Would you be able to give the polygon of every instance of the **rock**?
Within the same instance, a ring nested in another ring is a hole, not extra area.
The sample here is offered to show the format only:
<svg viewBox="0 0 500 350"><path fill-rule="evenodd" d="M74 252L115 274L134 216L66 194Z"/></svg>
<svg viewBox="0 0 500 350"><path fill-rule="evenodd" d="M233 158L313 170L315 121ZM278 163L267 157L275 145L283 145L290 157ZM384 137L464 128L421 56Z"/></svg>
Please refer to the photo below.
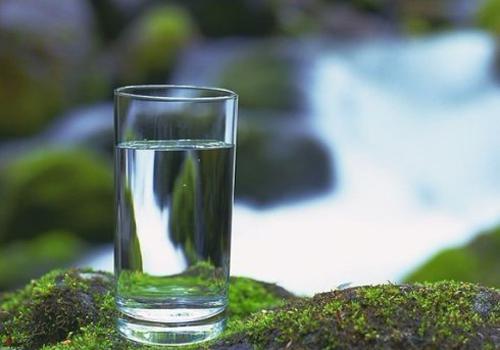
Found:
<svg viewBox="0 0 500 350"><path fill-rule="evenodd" d="M118 67L117 79L121 84L134 83L164 83L167 75L173 67L180 52L193 38L196 30L192 19L187 11L181 7L170 5L164 5L150 8L139 16L121 36L117 47L115 60Z"/></svg>
<svg viewBox="0 0 500 350"><path fill-rule="evenodd" d="M82 256L85 252L86 247L83 241L71 233L60 231L52 231L40 235L30 240L16 241L2 246L0 250L0 290L6 290L19 287L33 279L39 277L43 274L59 266L66 266Z"/></svg>
<svg viewBox="0 0 500 350"><path fill-rule="evenodd" d="M406 277L405 280L409 282L452 280L473 282L499 288L500 286L500 227L482 233L465 245L461 247L446 249L438 253L427 262Z"/></svg>
<svg viewBox="0 0 500 350"><path fill-rule="evenodd" d="M236 58L226 66L219 79L216 85L230 89L238 93L239 97L239 108L254 109L277 110L291 112L303 109L305 102L305 97L300 88L297 75L298 69L298 64L290 57L284 53L278 52L267 45L256 45L251 52Z"/></svg>
<svg viewBox="0 0 500 350"><path fill-rule="evenodd" d="M278 27L278 6L269 1L261 0L215 0L209 1L187 0L177 1L190 9L203 34L209 37L238 36L265 36L274 33Z"/></svg>
<svg viewBox="0 0 500 350"><path fill-rule="evenodd" d="M114 229L113 200L114 201L112 167L94 155L82 150L54 150L46 149L31 153L4 165L0 172L0 194L2 198L0 202L0 242L28 239L36 236L40 233L56 229L68 231L89 242L108 242L112 240Z"/></svg>
<svg viewBox="0 0 500 350"><path fill-rule="evenodd" d="M25 1L5 0L0 3L0 106L0 138L8 138L29 135L39 130L45 123L64 108L72 104L87 101L101 96L108 88L108 81L98 65L93 64L93 58L96 42L94 37L92 12L85 0L69 0L62 3L56 0L29 0Z"/></svg>
<svg viewBox="0 0 500 350"><path fill-rule="evenodd" d="M282 290L276 294L276 287L249 279L233 278L230 293L230 319L228 329L220 338L206 344L206 349L325 349L357 349L361 348L380 349L399 349L403 348L426 349L435 348L494 349L500 346L500 291L466 283L446 282L432 284L367 286L334 291L317 295L313 298L292 298L287 301L280 298ZM0 344L24 348L37 349L44 345L44 350L93 350L98 349L145 350L150 348L123 341L116 333L114 320L115 314L111 278L108 274L71 270L52 272L15 293L4 295L0 302L0 312L3 330L0 336ZM189 349L199 349L199 345L195 345Z"/></svg>
<svg viewBox="0 0 500 350"><path fill-rule="evenodd" d="M315 138L305 133L288 128L288 123L282 121L278 123L258 121L256 117L241 119L239 125L237 151L235 198L257 206L267 206L293 199L301 198L326 192L334 185L334 178L330 155L326 147Z"/></svg>

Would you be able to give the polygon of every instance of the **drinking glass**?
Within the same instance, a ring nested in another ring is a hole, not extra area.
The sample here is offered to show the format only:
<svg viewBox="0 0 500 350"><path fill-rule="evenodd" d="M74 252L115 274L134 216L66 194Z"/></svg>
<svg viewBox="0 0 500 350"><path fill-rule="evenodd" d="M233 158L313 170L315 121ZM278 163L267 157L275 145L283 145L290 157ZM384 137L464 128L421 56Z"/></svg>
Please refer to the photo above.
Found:
<svg viewBox="0 0 500 350"><path fill-rule="evenodd" d="M217 88L165 85L123 86L115 90L115 145L116 225L115 250L116 302L118 311L117 326L120 333L127 338L140 343L180 345L203 341L214 337L224 329L228 294L230 255L231 221L233 203L237 106L237 95L231 91Z"/></svg>

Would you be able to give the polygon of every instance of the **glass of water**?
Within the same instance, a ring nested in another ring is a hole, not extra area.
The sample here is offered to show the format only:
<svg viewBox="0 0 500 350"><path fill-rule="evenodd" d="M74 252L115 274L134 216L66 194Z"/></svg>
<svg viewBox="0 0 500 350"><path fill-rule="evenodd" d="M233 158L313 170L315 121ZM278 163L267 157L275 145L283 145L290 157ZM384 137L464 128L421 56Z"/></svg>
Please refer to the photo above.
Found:
<svg viewBox="0 0 500 350"><path fill-rule="evenodd" d="M119 313L117 324L119 332L128 339L141 343L178 345L199 342L215 337L224 329L228 294L231 227L234 185L235 148L237 109L237 95L229 90L189 86L157 85L124 86L115 90L115 162L117 217L115 249L116 302Z"/></svg>

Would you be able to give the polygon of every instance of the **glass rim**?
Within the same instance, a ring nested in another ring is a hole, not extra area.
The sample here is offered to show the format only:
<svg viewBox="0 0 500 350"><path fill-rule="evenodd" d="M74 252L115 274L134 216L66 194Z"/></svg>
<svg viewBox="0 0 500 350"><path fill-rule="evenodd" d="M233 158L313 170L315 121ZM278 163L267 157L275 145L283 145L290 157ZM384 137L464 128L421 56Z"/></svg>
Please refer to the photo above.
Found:
<svg viewBox="0 0 500 350"><path fill-rule="evenodd" d="M208 86L182 85L170 84L141 84L137 85L127 85L114 89L114 96L119 97L126 97L136 99L155 101L186 102L207 102L216 101L237 99L238 95L234 92L228 89ZM203 91L213 93L218 93L218 95L210 96L182 97L184 96L171 96L149 95L141 92L151 91L155 89L179 89Z"/></svg>

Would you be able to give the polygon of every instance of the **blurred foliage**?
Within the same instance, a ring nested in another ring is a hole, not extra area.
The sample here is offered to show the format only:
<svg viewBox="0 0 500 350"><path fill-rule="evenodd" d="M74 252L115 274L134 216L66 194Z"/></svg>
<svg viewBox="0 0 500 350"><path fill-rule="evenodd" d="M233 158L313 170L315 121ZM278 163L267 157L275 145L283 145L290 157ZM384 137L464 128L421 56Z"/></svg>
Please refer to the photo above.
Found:
<svg viewBox="0 0 500 350"><path fill-rule="evenodd" d="M445 280L452 280L479 283L483 284L487 286L500 287L500 226L496 228L480 234L470 242L462 247L447 249L437 254L422 266L405 278L406 282L420 282L427 281L431 282Z"/></svg>
<svg viewBox="0 0 500 350"><path fill-rule="evenodd" d="M195 32L195 26L188 12L182 7L169 5L158 7L152 7L142 14L139 17L121 37L118 61L121 67L119 78L120 83L164 82L165 77L172 67L181 49L185 47L191 40Z"/></svg>
<svg viewBox="0 0 500 350"><path fill-rule="evenodd" d="M75 233L82 239L93 242L111 242L114 228L113 201L113 181L112 172L108 164L91 154L81 150L45 150L32 153L15 160L5 166L0 172L0 234L0 242L30 238L49 230L63 230Z"/></svg>
<svg viewBox="0 0 500 350"><path fill-rule="evenodd" d="M59 267L66 266L74 261L78 257L85 253L86 244L73 234L62 231L51 231L42 234L30 240L15 241L5 245L0 248L0 290L10 289L14 287L19 287L34 278L38 277L52 269Z"/></svg>
<svg viewBox="0 0 500 350"><path fill-rule="evenodd" d="M274 1L262 0L179 0L178 2L187 7L193 15L203 34L209 37L234 36L261 36L273 34L278 28L278 10Z"/></svg>
<svg viewBox="0 0 500 350"><path fill-rule="evenodd" d="M301 94L299 88L296 83L296 68L292 61L284 55L274 54L266 51L272 48L264 46L255 50L260 53L247 55L235 60L226 67L217 85L225 87L238 92L239 98L239 107L244 108L272 109L289 110L295 110L301 106L304 102Z"/></svg>
<svg viewBox="0 0 500 350"><path fill-rule="evenodd" d="M388 0L323 0L328 3L343 4L347 4L352 6L356 9L363 12L374 13L379 13L387 6Z"/></svg>
<svg viewBox="0 0 500 350"><path fill-rule="evenodd" d="M324 192L332 186L333 178L329 152L315 137L291 131L281 124L265 123L258 122L256 117L241 119L238 137L236 173L236 194L238 198L256 205L263 206L277 203L285 200Z"/></svg>
<svg viewBox="0 0 500 350"><path fill-rule="evenodd" d="M453 20L450 14L450 3L447 1L423 0L416 1L410 0L405 0L398 2L396 6L398 15L398 20L401 24L403 32L410 35L422 35L451 28L453 24Z"/></svg>
<svg viewBox="0 0 500 350"><path fill-rule="evenodd" d="M79 103L89 102L107 95L110 89L110 82L101 66L94 64L96 47L92 27L92 14L85 0L66 1L61 4L46 0L26 1L5 0L0 2L1 10L16 8L9 20L0 21L0 106L0 138L9 138L30 135L38 131L51 119L57 116L63 109Z"/></svg>
<svg viewBox="0 0 500 350"><path fill-rule="evenodd" d="M479 10L477 16L477 24L482 28L487 30L496 35L500 35L500 0L485 0L483 4Z"/></svg>
<svg viewBox="0 0 500 350"><path fill-rule="evenodd" d="M63 100L63 85L54 83L49 80L50 72L40 72L30 74L28 66L32 63L28 59L17 54L11 50L0 50L0 138L7 138L18 137L34 133L38 130L59 111L61 105Z"/></svg>

